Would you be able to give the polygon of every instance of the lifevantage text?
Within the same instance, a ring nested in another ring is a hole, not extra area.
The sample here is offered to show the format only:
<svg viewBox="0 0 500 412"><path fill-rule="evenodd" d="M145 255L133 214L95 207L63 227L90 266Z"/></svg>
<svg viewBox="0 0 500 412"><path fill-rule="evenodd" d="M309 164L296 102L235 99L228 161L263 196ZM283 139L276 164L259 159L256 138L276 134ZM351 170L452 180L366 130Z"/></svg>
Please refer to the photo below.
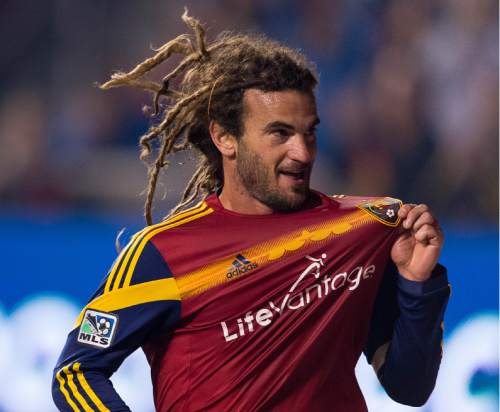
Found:
<svg viewBox="0 0 500 412"><path fill-rule="evenodd" d="M365 266L358 266L351 270L331 275L322 275L321 270L325 265L326 254L323 253L320 258L316 258L309 256L305 256L311 263L307 267L299 276L282 299L277 302L269 301L267 305L255 311L248 311L244 316L237 319L236 322L229 322L224 321L220 323L223 335L226 342L230 342L252 333L262 327L266 327L270 325L281 315L287 311L293 311L301 309L308 305L314 300L323 298L336 291L346 288L350 291L357 289L362 280L368 279L372 277L376 270L376 266L372 264ZM314 284L302 290L295 292L302 280L310 275L314 276L317 280Z"/></svg>

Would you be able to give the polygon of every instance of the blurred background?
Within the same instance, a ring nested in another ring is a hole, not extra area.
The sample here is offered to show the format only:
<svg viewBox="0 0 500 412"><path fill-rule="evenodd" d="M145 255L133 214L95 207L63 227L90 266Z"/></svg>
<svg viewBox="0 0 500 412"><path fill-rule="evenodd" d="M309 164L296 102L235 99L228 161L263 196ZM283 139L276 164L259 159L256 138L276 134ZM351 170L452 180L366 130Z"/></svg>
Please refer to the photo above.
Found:
<svg viewBox="0 0 500 412"><path fill-rule="evenodd" d="M317 93L321 123L319 134L319 156L314 176L314 186L330 194L390 195L408 202L429 203L438 217L447 235L442 261L448 268L453 289L445 324L444 358L435 391L427 405L419 410L395 404L385 396L363 358L358 366L358 374L370 411L498 411L498 69L498 3L494 0L288 0L226 0L139 2L129 0L72 2L53 0L37 2L5 0L0 2L0 36L3 40L0 58L0 227L2 256L0 298L0 412L36 412L54 411L49 389L51 372L71 324L116 257L115 238L120 228L126 228L125 239L143 226L142 209L147 171L138 158L137 140L151 122L140 110L152 97L137 90L99 91L94 82L105 82L115 70L128 70L153 53L151 49L187 31L180 19L184 5L205 24L210 39L222 30L260 31L304 51L317 65L321 80ZM143 354L136 352L112 379L134 411L152 412L151 387ZM193 166L189 158L177 158L162 178L154 211L157 221L176 203ZM155 75L159 77L170 69L167 63Z"/></svg>

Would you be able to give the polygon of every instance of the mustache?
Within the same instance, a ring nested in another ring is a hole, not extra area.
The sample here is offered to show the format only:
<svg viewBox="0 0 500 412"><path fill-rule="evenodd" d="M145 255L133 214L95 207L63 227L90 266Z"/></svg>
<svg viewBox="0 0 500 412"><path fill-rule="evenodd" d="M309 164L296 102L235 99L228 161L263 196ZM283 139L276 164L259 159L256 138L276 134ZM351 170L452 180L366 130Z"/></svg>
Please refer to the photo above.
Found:
<svg viewBox="0 0 500 412"><path fill-rule="evenodd" d="M278 168L277 171L283 173L309 173L311 170L312 166L310 165L290 165L288 166L283 166Z"/></svg>

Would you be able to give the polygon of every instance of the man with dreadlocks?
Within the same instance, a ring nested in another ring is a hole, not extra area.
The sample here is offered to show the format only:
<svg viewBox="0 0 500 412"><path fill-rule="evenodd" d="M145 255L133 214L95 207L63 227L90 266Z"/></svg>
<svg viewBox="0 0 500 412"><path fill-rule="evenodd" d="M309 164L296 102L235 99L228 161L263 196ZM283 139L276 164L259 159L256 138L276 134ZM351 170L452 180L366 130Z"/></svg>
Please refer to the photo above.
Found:
<svg viewBox="0 0 500 412"><path fill-rule="evenodd" d="M195 36L182 35L160 48L156 54L127 73L116 73L102 88L132 86L154 92L154 111L163 117L141 139L143 160L157 148L157 158L150 164L149 187L145 208L147 227L132 237L115 262L106 278L77 319L54 371L53 396L58 409L66 411L129 411L113 387L109 378L127 356L141 346L151 367L155 403L157 411L367 411L353 370L363 351L389 396L400 402L414 406L424 404L434 386L441 357L442 323L449 290L445 269L437 261L444 238L434 217L425 205L402 204L397 199L324 195L309 188L309 180L316 152L316 127L319 122L313 91L318 79L303 55L262 36L224 34L208 45L201 25L185 13L182 19L194 30ZM151 209L159 171L168 164L167 155L192 147L199 154L200 164L187 186L179 205L166 220L152 225ZM145 79L145 74L176 52L185 58L160 84ZM173 78L181 78L179 90L170 88Z"/></svg>

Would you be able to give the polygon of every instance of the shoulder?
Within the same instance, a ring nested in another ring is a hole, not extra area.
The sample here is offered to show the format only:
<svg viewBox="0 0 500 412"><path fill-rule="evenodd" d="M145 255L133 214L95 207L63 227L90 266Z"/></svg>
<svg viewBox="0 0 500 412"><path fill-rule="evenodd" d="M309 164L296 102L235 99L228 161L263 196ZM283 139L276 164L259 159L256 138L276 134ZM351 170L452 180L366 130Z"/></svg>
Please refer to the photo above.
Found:
<svg viewBox="0 0 500 412"><path fill-rule="evenodd" d="M152 225L146 227L133 236L136 237L141 237L149 240L158 236L159 234L171 232L176 228L190 224L190 226L199 224L200 222L206 220L202 218L211 215L214 211L214 209L205 199L195 206L178 212L173 215L169 216L160 223Z"/></svg>
<svg viewBox="0 0 500 412"><path fill-rule="evenodd" d="M128 243L121 252L108 278L107 289L111 289L138 284L167 277L172 277L172 274L165 259L161 244L158 240L179 228L199 220L213 211L206 202L202 201L194 207L184 210L169 217L160 223L148 226L139 231L133 235Z"/></svg>
<svg viewBox="0 0 500 412"><path fill-rule="evenodd" d="M340 209L349 209L360 210L367 214L379 222L389 226L396 226L399 224L400 220L398 216L398 211L404 203L399 199L388 196L357 196L336 194L329 197L338 204Z"/></svg>
<svg viewBox="0 0 500 412"><path fill-rule="evenodd" d="M195 206L178 212L173 215L169 216L159 223L147 226L132 236L131 241L139 244L139 250L140 249L149 242L156 244L158 240L175 233L187 227L191 228L199 226L202 223L206 223L206 217L210 215L215 211L205 200Z"/></svg>

